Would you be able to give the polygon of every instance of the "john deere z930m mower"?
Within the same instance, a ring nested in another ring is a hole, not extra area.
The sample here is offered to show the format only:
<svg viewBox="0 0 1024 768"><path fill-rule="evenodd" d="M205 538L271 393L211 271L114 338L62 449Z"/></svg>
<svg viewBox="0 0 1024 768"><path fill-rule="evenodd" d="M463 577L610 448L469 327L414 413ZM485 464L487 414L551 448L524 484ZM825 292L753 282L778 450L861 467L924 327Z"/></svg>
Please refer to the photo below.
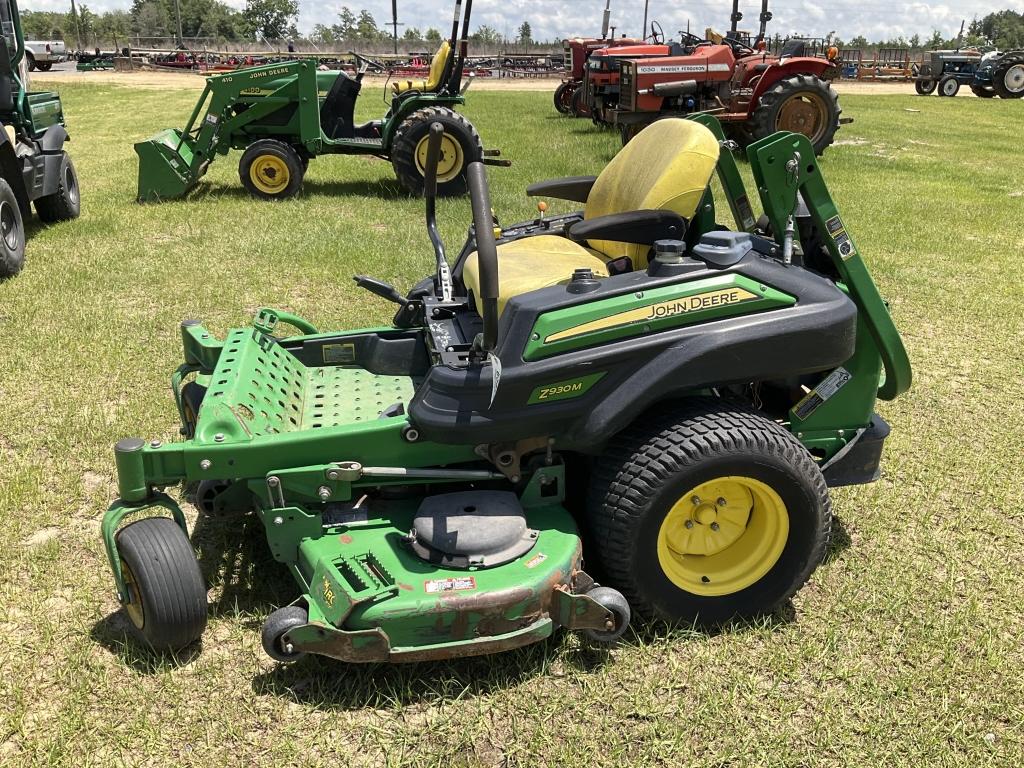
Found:
<svg viewBox="0 0 1024 768"><path fill-rule="evenodd" d="M323 154L367 155L390 159L399 182L412 193L422 193L428 129L435 121L445 126L437 182L440 195L458 195L466 191L466 168L473 161L502 165L495 150L484 151L478 133L467 119L452 109L466 101L462 84L472 0L456 0L451 37L440 44L425 80L392 83L390 108L383 118L356 125L353 115L365 68L352 77L341 71L320 72L314 59L272 64L211 76L184 130L167 129L134 146L139 157L139 202L149 202L181 197L192 189L218 155L226 155L232 149L243 150L238 169L242 185L257 198L282 199L298 195L309 160Z"/></svg>
<svg viewBox="0 0 1024 768"><path fill-rule="evenodd" d="M642 131L598 176L565 178L533 185L527 193L581 202L584 211L502 227L493 217L482 164L468 166L474 223L458 257L450 265L434 222L434 178L426 181L428 229L436 251L437 271L406 294L372 278L357 276L356 283L399 306L390 327L321 333L305 318L261 308L252 325L217 338L196 320L181 323L185 360L171 378L185 441L122 440L115 450L121 498L105 514L102 529L120 600L144 639L157 648L179 648L200 637L206 622L206 591L179 504L162 490L183 483L202 515L257 514L272 554L294 576L299 596L269 615L263 628L263 648L283 662L314 652L351 662L424 660L490 653L539 641L558 627L582 631L600 643L621 637L632 615L712 624L771 611L801 588L827 552L832 522L828 487L875 480L888 427L875 412L876 398L892 399L910 387L911 371L899 334L826 187L807 136L783 132L753 143L747 151L768 224L758 226L720 127L711 117L660 120ZM716 167L738 228L718 227L709 183ZM436 167L444 125L431 125L426 168Z"/></svg>

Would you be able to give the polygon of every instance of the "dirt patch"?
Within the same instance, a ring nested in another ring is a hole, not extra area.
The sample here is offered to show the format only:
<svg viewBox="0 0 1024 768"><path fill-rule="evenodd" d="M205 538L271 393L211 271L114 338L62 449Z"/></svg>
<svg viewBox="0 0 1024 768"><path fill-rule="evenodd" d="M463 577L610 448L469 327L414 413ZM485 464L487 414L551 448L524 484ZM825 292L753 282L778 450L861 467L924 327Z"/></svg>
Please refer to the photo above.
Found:
<svg viewBox="0 0 1024 768"><path fill-rule="evenodd" d="M57 538L61 532L59 528L53 527L48 527L39 530L23 540L23 545L27 547L33 548L41 546Z"/></svg>

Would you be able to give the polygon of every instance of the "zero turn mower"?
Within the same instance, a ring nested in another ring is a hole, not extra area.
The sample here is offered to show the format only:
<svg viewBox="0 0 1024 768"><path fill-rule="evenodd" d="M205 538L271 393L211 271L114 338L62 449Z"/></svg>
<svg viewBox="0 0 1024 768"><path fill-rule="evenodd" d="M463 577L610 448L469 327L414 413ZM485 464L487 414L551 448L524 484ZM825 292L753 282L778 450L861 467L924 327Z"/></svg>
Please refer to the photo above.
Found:
<svg viewBox="0 0 1024 768"><path fill-rule="evenodd" d="M622 636L633 614L709 625L772 611L808 579L828 550L832 521L829 487L875 480L888 427L875 412L876 398L892 399L910 387L911 371L900 337L824 181L809 140L801 134L780 133L750 145L748 155L768 224L759 227L720 127L710 116L654 122L617 155L599 176L558 179L533 185L527 193L583 203L584 211L501 227L493 217L483 165L467 168L475 224L451 266L434 221L435 177L426 179L427 227L436 252L437 271L407 293L363 275L356 283L399 306L390 327L321 333L306 319L264 307L251 325L217 338L196 320L181 323L185 360L171 378L185 441L122 440L115 448L120 496L103 518L102 532L120 599L139 634L155 648L179 648L199 638L206 624L206 592L179 504L162 490L181 483L190 488L201 515L256 512L274 558L293 574L299 595L268 616L262 646L281 662L314 652L350 662L423 660L490 653L539 641L561 626L607 642ZM709 183L716 167L738 228L720 227ZM431 125L426 169L436 168L444 126ZM595 574L583 571L583 543Z"/></svg>
<svg viewBox="0 0 1024 768"><path fill-rule="evenodd" d="M503 166L509 163L497 159L498 150L484 150L474 126L453 108L464 103L469 80L462 86L472 0L456 1L451 37L435 53L426 80L393 82L390 108L383 118L356 125L353 114L366 68L365 63L354 78L343 72L318 71L316 59L277 63L210 76L184 130L167 129L134 146L139 157L139 202L152 202L184 196L196 185L214 159L232 149L243 150L239 165L240 182L252 195L264 199L282 199L298 195L310 159L325 154L368 155L390 160L400 184L411 193L422 194L428 130L435 121L445 126L437 179L439 195L457 195L466 192L466 168L474 161Z"/></svg>

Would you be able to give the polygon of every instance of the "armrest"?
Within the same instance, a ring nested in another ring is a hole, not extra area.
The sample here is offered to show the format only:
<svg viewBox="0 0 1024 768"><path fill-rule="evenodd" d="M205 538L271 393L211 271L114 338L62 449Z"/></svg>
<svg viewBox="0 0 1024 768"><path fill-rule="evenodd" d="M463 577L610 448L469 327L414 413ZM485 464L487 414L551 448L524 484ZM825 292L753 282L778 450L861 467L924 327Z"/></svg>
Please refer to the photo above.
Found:
<svg viewBox="0 0 1024 768"><path fill-rule="evenodd" d="M596 180L597 176L579 176L577 177L566 177L538 182L528 186L526 192L527 196L544 196L564 200L585 203Z"/></svg>
<svg viewBox="0 0 1024 768"><path fill-rule="evenodd" d="M683 239L687 229L687 220L672 211L662 210L639 210L630 212L607 215L581 221L570 226L567 233L570 238L577 241L594 239L648 245L662 239Z"/></svg>

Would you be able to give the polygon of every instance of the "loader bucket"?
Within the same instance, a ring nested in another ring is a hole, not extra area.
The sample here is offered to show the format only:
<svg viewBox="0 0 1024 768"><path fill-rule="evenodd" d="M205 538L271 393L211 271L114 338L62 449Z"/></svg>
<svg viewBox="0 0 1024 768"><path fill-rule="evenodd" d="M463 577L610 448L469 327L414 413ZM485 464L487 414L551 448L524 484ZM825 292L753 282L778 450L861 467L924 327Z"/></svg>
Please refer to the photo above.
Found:
<svg viewBox="0 0 1024 768"><path fill-rule="evenodd" d="M152 202L184 196L195 184L199 175L193 169L193 151L188 139L175 129L166 129L146 140L135 144L135 150L139 157L138 202Z"/></svg>

